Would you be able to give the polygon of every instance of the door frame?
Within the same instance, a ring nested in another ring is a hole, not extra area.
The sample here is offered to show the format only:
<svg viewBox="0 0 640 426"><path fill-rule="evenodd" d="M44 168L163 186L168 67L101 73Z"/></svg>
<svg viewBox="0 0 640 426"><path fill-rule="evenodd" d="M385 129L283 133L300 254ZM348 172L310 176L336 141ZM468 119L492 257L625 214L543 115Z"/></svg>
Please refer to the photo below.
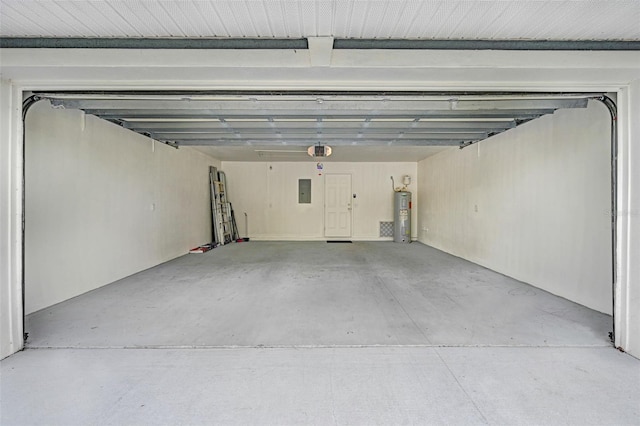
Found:
<svg viewBox="0 0 640 426"><path fill-rule="evenodd" d="M353 237L353 204L351 196L353 188L353 178L352 173L325 173L323 183L324 188L323 193L323 238L349 239ZM349 218L349 236L342 236L338 237L332 236L327 236L326 219L326 213L327 206L326 201L327 180L327 176L333 176L335 175L342 175L349 176L349 202L350 206L349 211L350 211Z"/></svg>
<svg viewBox="0 0 640 426"><path fill-rule="evenodd" d="M4 237L4 247L0 252L0 266L2 326L2 358L23 348L22 295L23 285L23 210L24 184L22 180L24 153L22 144L23 132L21 103L31 90L127 90L133 87L145 89L164 89L275 90L333 90L358 88L372 91L415 90L481 91L492 90L537 92L558 91L613 92L617 94L619 130L616 139L618 156L617 187L612 189L617 198L618 211L612 212L617 222L613 227L616 234L614 269L618 276L614 286L615 345L640 357L640 337L637 316L640 305L634 297L640 287L640 270L632 262L638 251L635 222L637 198L630 190L631 183L638 172L634 161L638 154L632 147L640 128L633 119L640 105L640 81L627 60L618 66L612 66L607 52L570 52L586 70L580 77L563 65L558 65L557 52L537 52L534 58L537 64L544 63L544 72L532 80L526 71L528 62L520 60L521 52L509 52L508 58L502 57L505 52L493 51L491 67L478 74L477 58L452 64L462 72L452 78L450 73L438 74L446 65L456 61L457 54L488 55L483 52L470 51L450 52L435 67L433 57L440 57L437 51L409 52L412 65L428 70L414 80L358 80L357 84L349 80L290 79L268 80L265 76L249 83L245 80L223 79L205 82L184 77L172 79L171 69L154 80L142 80L121 72L110 72L111 77L100 79L101 72L108 66L127 73L137 63L137 58L122 58L129 52L121 51L116 62L93 50L79 54L69 49L35 54L28 49L18 49L16 54L7 49L2 71L8 70L1 81L0 116L2 179L0 183L0 193L2 197L0 230ZM65 73L88 63L91 67L73 82L51 73L49 65L57 65L62 57L66 62ZM151 69L163 63L164 52L159 49L144 67ZM513 70L526 77L496 79L492 73L498 69L507 73ZM213 67L212 60L198 59L203 66ZM15 77L16 70L27 69L26 76Z"/></svg>

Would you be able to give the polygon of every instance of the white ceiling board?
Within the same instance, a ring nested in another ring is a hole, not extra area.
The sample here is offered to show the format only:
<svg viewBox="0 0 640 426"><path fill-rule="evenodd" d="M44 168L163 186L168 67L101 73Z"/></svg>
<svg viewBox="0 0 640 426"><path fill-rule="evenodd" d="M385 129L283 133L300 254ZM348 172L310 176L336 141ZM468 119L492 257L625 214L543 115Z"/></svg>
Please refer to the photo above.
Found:
<svg viewBox="0 0 640 426"><path fill-rule="evenodd" d="M204 0L0 0L0 35L14 37L201 37L296 38L331 36L337 38L491 40L640 40L640 1L634 0L414 0L405 1L393 0L253 0L249 1L227 0L208 1Z"/></svg>
<svg viewBox="0 0 640 426"><path fill-rule="evenodd" d="M195 146L179 149L195 149L222 161L252 161L323 162L416 162L447 149L460 149L456 147L440 147L430 146L426 147L406 146L389 148L383 146L333 147L331 157L309 157L304 148L294 146L278 148L271 146L229 147L213 147ZM306 152L289 152L291 151L304 151ZM278 154L277 150L283 151Z"/></svg>

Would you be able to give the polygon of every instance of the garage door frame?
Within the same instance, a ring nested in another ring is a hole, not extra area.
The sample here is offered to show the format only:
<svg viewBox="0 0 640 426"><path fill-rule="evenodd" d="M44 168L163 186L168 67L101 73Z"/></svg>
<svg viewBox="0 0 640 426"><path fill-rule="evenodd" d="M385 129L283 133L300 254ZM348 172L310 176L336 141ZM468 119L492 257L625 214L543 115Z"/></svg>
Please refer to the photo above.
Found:
<svg viewBox="0 0 640 426"><path fill-rule="evenodd" d="M3 172L1 188L2 204L0 229L4 235L0 261L2 273L2 351L0 359L23 348L22 295L23 200L24 194L22 133L22 102L25 94L31 91L56 90L125 90L132 87L158 89L162 82L156 81L115 80L111 81L71 81L63 78L48 77L48 68L18 61L18 65L31 71L23 78L2 81L0 100L2 149L0 157ZM535 83L528 80L525 74L520 81L510 83L512 91L555 92L561 87L573 91L587 92L600 91L617 93L618 107L616 148L619 167L615 176L618 184L616 193L617 207L612 216L616 220L616 257L615 270L618 276L614 306L616 333L615 345L636 356L640 356L640 326L637 320L640 313L640 299L636 294L640 289L640 270L631 260L640 256L637 219L637 189L632 185L640 167L638 148L631 144L633 139L640 140L640 125L631 119L640 113L640 80L629 81L626 77L607 76L605 72L598 82L568 83ZM284 85L289 84L288 89L303 89L314 83L316 88L336 90L336 81L295 82L287 83L256 79L251 82L251 87L239 87L229 83L210 81L203 89L211 89L213 84L220 90L236 90L260 88L264 90L284 89ZM448 90L487 90L491 87L505 89L505 83L498 81L455 81L446 82ZM343 82L338 83L345 89L358 83L358 89L379 87L380 82ZM90 71L74 65L68 68L87 75ZM433 87L434 81L430 80L419 89L428 90ZM161 84L177 88L177 81L166 81ZM472 70L461 74L470 77ZM107 58L102 66L109 66ZM558 68L562 71L564 67L558 63ZM16 59L9 57L9 63ZM195 89L192 82L189 89Z"/></svg>

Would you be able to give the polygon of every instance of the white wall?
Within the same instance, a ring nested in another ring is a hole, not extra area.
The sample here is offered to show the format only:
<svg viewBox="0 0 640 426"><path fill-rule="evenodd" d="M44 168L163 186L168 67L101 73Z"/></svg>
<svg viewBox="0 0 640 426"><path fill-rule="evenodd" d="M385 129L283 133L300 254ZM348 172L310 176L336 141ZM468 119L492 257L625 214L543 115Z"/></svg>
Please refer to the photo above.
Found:
<svg viewBox="0 0 640 426"><path fill-rule="evenodd" d="M315 162L222 162L222 170L227 174L229 197L235 212L240 232L244 236L244 212L248 213L249 229L249 236L254 239L277 240L303 240L324 238L324 175L332 173L344 173L352 175L352 191L356 196L353 205L352 238L356 240L368 240L391 239L379 237L379 221L393 221L393 194L390 176L394 176L396 186L400 186L402 175L411 175L414 182L408 189L413 192L412 222L416 224L417 190L417 163L409 162L398 163L338 162L323 162L323 171L318 171ZM311 204L298 204L298 179L312 179L312 191ZM415 238L417 234L415 229L411 229Z"/></svg>
<svg viewBox="0 0 640 426"><path fill-rule="evenodd" d="M618 283L616 295L616 345L640 359L640 260L640 201L640 119L640 79L633 82L620 93L618 107L619 138L618 163L618 195L617 222L618 228L617 251L617 279Z"/></svg>
<svg viewBox="0 0 640 426"><path fill-rule="evenodd" d="M21 93L7 80L3 78L0 81L0 359L5 357L21 349L23 345L22 318L22 294L20 285L22 281L22 228L21 224L22 210L22 147L20 135L22 121L14 118L20 117L21 105Z"/></svg>
<svg viewBox="0 0 640 426"><path fill-rule="evenodd" d="M608 110L600 102L590 101L588 109L560 110L554 114L532 121L471 147L447 151L428 158L419 163L419 174L421 207L419 213L420 241L602 312L612 313L612 276L610 212L610 120Z"/></svg>
<svg viewBox="0 0 640 426"><path fill-rule="evenodd" d="M27 117L26 170L26 225L25 248L26 312L30 313L104 285L186 253L192 247L211 241L211 229L208 178L208 165L220 165L216 160L192 149L174 149L77 110L52 109L45 100L32 107Z"/></svg>

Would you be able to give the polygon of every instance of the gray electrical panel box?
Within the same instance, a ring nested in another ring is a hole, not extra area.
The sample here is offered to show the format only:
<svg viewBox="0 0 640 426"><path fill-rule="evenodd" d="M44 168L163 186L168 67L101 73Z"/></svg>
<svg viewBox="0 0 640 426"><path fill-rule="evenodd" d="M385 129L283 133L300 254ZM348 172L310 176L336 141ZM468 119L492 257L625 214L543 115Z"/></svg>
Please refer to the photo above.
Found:
<svg viewBox="0 0 640 426"><path fill-rule="evenodd" d="M299 203L311 203L311 179L299 179L299 183L298 187L299 191L298 196Z"/></svg>
<svg viewBox="0 0 640 426"><path fill-rule="evenodd" d="M406 191L394 192L394 242L405 243L411 243L411 193Z"/></svg>

